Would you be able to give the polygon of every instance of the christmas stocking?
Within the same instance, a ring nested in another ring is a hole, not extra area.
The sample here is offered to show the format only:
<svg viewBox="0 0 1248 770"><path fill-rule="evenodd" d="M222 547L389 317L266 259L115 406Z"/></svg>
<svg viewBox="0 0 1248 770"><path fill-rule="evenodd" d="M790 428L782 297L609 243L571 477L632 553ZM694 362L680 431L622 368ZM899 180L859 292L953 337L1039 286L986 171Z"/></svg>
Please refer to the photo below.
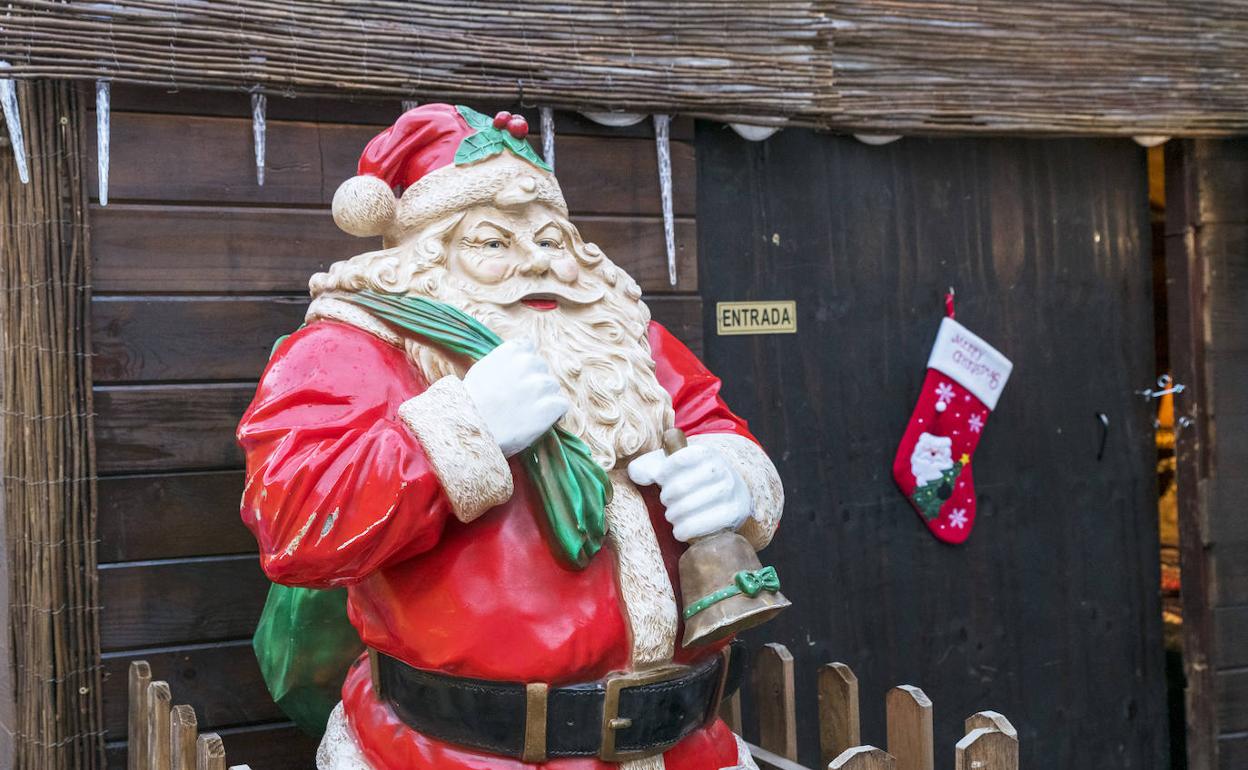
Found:
<svg viewBox="0 0 1248 770"><path fill-rule="evenodd" d="M1012 363L994 348L953 319L952 304L949 300L949 316L943 319L929 359L922 391L896 455L893 471L895 481L935 536L944 542L957 544L966 540L972 528L976 512L972 460L978 442L1012 370Z"/></svg>

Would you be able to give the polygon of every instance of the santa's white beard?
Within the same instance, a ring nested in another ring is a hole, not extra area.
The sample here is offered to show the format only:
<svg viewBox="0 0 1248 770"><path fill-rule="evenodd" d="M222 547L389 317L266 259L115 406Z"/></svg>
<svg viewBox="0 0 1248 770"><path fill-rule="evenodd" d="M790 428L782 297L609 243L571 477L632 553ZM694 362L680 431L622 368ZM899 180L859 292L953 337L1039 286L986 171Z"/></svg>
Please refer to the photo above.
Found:
<svg viewBox="0 0 1248 770"><path fill-rule="evenodd" d="M531 339L572 403L559 425L585 441L599 464L608 470L642 453L660 447L662 432L674 422L670 396L658 382L647 335L650 315L645 303L627 296L622 288L603 285L604 297L591 305L542 311L515 304L503 306L484 300L480 288L465 286L444 271L438 276L423 277L420 295L453 305L472 315L505 340L523 338ZM409 354L431 381L450 373L462 373L462 367L439 351L414 340L407 343Z"/></svg>

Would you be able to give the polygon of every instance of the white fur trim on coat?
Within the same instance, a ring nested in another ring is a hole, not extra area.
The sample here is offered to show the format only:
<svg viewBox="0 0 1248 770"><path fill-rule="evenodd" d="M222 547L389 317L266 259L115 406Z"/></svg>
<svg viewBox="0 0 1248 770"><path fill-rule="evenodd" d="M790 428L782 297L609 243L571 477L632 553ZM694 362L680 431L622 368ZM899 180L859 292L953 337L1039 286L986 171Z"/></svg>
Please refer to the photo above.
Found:
<svg viewBox="0 0 1248 770"><path fill-rule="evenodd" d="M316 758L316 770L373 770L359 747L357 738L346 717L343 703L340 701L332 711L327 724L325 733L318 747Z"/></svg>
<svg viewBox="0 0 1248 770"><path fill-rule="evenodd" d="M782 484L776 468L765 452L754 442L742 436L728 433L689 436L689 443L707 446L716 450L727 459L732 467L745 482L750 494L752 505L751 515L740 528L740 532L758 551L769 544L779 524L784 504L784 494Z"/></svg>
<svg viewBox="0 0 1248 770"><path fill-rule="evenodd" d="M507 461L461 380L453 376L446 376L434 383L424 392L399 406L398 415L419 440L451 504L456 518L465 523L472 521L490 509L509 500L513 493L513 478Z"/></svg>
<svg viewBox="0 0 1248 770"><path fill-rule="evenodd" d="M370 333L390 344L403 347L403 338L375 316L363 308L329 294L314 299L305 314L305 323L312 323L319 320L334 320L354 326Z"/></svg>
<svg viewBox="0 0 1248 770"><path fill-rule="evenodd" d="M645 502L623 469L610 472L614 495L605 512L608 537L615 555L618 583L631 633L631 664L636 669L645 669L669 663L673 657L678 621L678 611L674 594Z"/></svg>

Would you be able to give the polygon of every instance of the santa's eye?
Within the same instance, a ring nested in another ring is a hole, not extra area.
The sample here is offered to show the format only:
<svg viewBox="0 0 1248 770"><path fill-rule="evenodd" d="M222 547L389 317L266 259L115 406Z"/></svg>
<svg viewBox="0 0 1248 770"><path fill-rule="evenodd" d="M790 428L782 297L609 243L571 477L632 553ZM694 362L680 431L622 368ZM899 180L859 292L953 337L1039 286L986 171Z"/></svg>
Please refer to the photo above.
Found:
<svg viewBox="0 0 1248 770"><path fill-rule="evenodd" d="M561 244L556 241L552 239L543 239L538 242L538 246L545 249L551 249L560 248Z"/></svg>
<svg viewBox="0 0 1248 770"><path fill-rule="evenodd" d="M492 239L487 241L482 245L487 249L500 250L504 247L503 241L496 239Z"/></svg>

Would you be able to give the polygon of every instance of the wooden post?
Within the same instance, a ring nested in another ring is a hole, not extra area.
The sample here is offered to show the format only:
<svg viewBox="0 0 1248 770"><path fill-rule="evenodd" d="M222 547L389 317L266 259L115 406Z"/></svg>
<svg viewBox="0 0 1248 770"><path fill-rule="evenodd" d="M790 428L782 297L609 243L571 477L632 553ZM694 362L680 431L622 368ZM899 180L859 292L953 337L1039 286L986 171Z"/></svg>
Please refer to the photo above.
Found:
<svg viewBox="0 0 1248 770"><path fill-rule="evenodd" d="M967 718L964 724L964 734L969 734L974 730L980 728L996 729L1010 737L1017 739L1017 731L1005 716L995 711L988 710L979 712Z"/></svg>
<svg viewBox="0 0 1248 770"><path fill-rule="evenodd" d="M822 666L818 672L819 733L821 752L821 762L825 767L848 749L861 744L858 682L856 676L846 664L836 662Z"/></svg>
<svg viewBox="0 0 1248 770"><path fill-rule="evenodd" d="M759 650L755 662L754 679L756 703L759 713L759 744L763 749L793 761L797 760L797 750L795 706L794 661L791 654L784 645L777 643L768 643Z"/></svg>
<svg viewBox="0 0 1248 770"><path fill-rule="evenodd" d="M1018 770L1018 739L993 728L977 728L965 736L955 746L955 770Z"/></svg>
<svg viewBox="0 0 1248 770"><path fill-rule="evenodd" d="M901 685L889 691L886 698L888 752L897 760L897 770L933 770L934 764L932 703L922 690L915 686Z"/></svg>
<svg viewBox="0 0 1248 770"><path fill-rule="evenodd" d="M722 700L719 711L720 718L727 724L732 731L738 735L742 734L743 723L741 707L741 697L740 690L727 697Z"/></svg>
<svg viewBox="0 0 1248 770"><path fill-rule="evenodd" d="M170 720L171 770L195 770L198 731L196 715L192 707L188 705L183 704L173 707Z"/></svg>
<svg viewBox="0 0 1248 770"><path fill-rule="evenodd" d="M149 707L147 697L148 686L151 680L150 666L147 661L133 661L130 665L128 675L128 721L127 770L148 770L148 749L147 736Z"/></svg>
<svg viewBox="0 0 1248 770"><path fill-rule="evenodd" d="M846 750L827 765L828 770L895 770L897 764L893 756L873 746L856 746Z"/></svg>
<svg viewBox="0 0 1248 770"><path fill-rule="evenodd" d="M198 735L195 770L226 770L226 756L223 741L217 733L207 733Z"/></svg>
<svg viewBox="0 0 1248 770"><path fill-rule="evenodd" d="M147 699L148 713L147 733L148 751L148 770L171 770L170 737L171 696L168 684L163 681L149 682Z"/></svg>

